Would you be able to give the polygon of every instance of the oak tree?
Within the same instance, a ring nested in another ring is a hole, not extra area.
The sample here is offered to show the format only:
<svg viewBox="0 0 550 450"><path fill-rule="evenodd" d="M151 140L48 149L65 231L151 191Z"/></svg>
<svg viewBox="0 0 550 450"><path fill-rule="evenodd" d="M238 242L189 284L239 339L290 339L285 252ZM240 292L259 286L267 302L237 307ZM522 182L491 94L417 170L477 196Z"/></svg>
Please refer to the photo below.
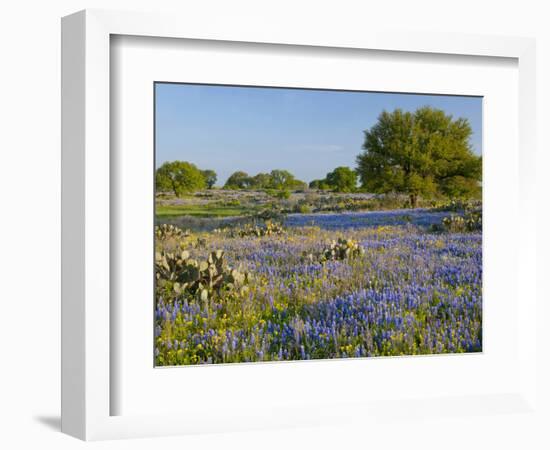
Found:
<svg viewBox="0 0 550 450"><path fill-rule="evenodd" d="M444 195L453 198L473 197L479 195L481 188L482 158L473 153L469 140L472 134L472 129L467 119L461 118L455 119L441 110L423 106L414 112L406 112L400 109L389 112L385 111L381 113L376 124L364 132L363 152L357 156L357 171L363 188L374 193L398 192L409 195L411 207L416 207L418 196Z"/></svg>
<svg viewBox="0 0 550 450"><path fill-rule="evenodd" d="M172 191L177 197L205 188L206 186L206 180L202 172L194 164L183 161L173 161L162 164L156 171L155 181L156 191Z"/></svg>

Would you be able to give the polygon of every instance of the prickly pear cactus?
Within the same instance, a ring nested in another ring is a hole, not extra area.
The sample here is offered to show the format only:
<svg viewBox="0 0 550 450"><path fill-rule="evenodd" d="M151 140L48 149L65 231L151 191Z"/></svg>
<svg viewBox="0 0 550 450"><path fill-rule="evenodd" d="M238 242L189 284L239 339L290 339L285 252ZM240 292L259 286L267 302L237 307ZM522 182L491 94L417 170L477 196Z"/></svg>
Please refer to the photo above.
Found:
<svg viewBox="0 0 550 450"><path fill-rule="evenodd" d="M221 249L211 253L207 259L201 261L191 258L188 251L183 250L178 252L157 252L155 259L156 279L158 288L165 302L169 302L180 297L191 297L204 302L215 296L219 296L222 292L245 294L251 275L246 272L241 272L228 266L224 259L224 253Z"/></svg>
<svg viewBox="0 0 550 450"><path fill-rule="evenodd" d="M352 239L348 239L338 238L338 241L332 241L330 244L322 253L321 259L325 261L329 261L342 260L354 258L359 256L364 253L364 249L356 241Z"/></svg>
<svg viewBox="0 0 550 450"><path fill-rule="evenodd" d="M339 238L338 240L334 240L320 252L309 253L305 252L302 256L302 262L317 262L324 263L328 261L341 261L358 257L364 254L364 248L358 244L358 242L352 239L347 239Z"/></svg>
<svg viewBox="0 0 550 450"><path fill-rule="evenodd" d="M442 223L444 230L450 232L470 232L481 231L482 227L482 214L480 209L479 211L473 210L469 210L463 216L457 215L453 215L443 218Z"/></svg>
<svg viewBox="0 0 550 450"><path fill-rule="evenodd" d="M259 237L284 234L284 230L283 226L279 223L270 221L266 221L263 225L246 225L233 231L233 237L246 237L250 236L255 237Z"/></svg>
<svg viewBox="0 0 550 450"><path fill-rule="evenodd" d="M170 224L162 224L155 227L155 236L157 240L164 241L171 239L179 240L189 236L189 232L185 231L178 227Z"/></svg>

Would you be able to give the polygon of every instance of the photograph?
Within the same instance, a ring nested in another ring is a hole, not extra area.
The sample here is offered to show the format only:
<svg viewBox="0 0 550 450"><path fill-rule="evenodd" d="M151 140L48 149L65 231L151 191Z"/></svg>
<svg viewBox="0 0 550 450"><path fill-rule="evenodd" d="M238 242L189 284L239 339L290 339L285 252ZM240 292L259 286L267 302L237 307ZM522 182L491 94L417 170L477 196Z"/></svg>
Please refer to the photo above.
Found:
<svg viewBox="0 0 550 450"><path fill-rule="evenodd" d="M245 86L158 82L154 84L154 190L155 194L154 267L154 367L472 353L483 351L482 254L482 178L483 96L359 91L289 87Z"/></svg>

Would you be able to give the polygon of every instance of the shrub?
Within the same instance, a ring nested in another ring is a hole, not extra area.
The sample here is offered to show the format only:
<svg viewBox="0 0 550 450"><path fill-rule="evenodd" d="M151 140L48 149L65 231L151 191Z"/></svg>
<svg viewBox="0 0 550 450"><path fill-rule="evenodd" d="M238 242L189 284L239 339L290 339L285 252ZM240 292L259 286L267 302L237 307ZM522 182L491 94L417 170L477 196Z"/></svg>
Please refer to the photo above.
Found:
<svg viewBox="0 0 550 450"><path fill-rule="evenodd" d="M237 199L232 199L223 203L224 206L233 207L237 207L241 206L241 201Z"/></svg>
<svg viewBox="0 0 550 450"><path fill-rule="evenodd" d="M298 212L302 214L307 214L312 212L312 211L311 207L307 204L300 204L302 205L298 205Z"/></svg>
<svg viewBox="0 0 550 450"><path fill-rule="evenodd" d="M267 221L282 222L284 218L283 212L277 208L269 208L261 211L252 216L253 221L254 220Z"/></svg>
<svg viewBox="0 0 550 450"><path fill-rule="evenodd" d="M278 199L283 199L281 200L288 199L289 199L291 195L291 193L289 190L283 189L285 190L280 190L276 192L275 197Z"/></svg>

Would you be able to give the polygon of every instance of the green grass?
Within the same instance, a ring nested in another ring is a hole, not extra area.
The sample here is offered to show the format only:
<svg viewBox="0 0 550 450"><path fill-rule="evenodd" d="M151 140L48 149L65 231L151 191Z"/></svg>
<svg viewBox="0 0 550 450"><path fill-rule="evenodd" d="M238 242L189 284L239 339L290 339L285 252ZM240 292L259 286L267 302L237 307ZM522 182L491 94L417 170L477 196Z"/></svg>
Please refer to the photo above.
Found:
<svg viewBox="0 0 550 450"><path fill-rule="evenodd" d="M241 216L253 212L253 209L244 207L234 206L208 205L156 205L156 217L163 217L187 216L202 217L220 217Z"/></svg>

